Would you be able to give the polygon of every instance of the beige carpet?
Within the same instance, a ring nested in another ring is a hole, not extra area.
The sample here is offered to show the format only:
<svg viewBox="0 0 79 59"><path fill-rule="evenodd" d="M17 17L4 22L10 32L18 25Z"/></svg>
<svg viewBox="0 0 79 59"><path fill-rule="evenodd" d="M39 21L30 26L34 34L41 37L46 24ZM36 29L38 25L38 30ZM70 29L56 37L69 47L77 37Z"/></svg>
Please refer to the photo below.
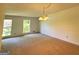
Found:
<svg viewBox="0 0 79 59"><path fill-rule="evenodd" d="M68 55L73 54L79 54L79 46L66 42L55 38L52 38L48 36L41 34L30 34L28 35L27 35L20 37L11 38L5 39L2 41L3 45L3 47L7 49L8 50L10 54L15 55L63 55L66 54L64 55L68 54L66 55L70 54Z"/></svg>

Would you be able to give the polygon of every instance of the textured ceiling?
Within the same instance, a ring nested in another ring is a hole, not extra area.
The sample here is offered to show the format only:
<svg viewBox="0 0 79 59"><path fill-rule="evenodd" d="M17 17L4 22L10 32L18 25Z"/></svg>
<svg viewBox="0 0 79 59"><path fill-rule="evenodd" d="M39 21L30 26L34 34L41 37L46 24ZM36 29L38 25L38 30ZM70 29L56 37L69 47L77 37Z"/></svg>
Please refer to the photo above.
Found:
<svg viewBox="0 0 79 59"><path fill-rule="evenodd" d="M7 4L3 4L5 8L5 14L8 15L15 15L24 16L28 16L37 17L42 15L43 6L47 7L49 4L41 3L20 3L22 4L19 3L15 4L14 2L13 4L11 3ZM79 6L79 4L75 3L76 4L69 3L71 4L66 3L60 4L62 3L53 3L49 6L50 7L46 9L46 13L48 14L53 13L66 9L74 7Z"/></svg>

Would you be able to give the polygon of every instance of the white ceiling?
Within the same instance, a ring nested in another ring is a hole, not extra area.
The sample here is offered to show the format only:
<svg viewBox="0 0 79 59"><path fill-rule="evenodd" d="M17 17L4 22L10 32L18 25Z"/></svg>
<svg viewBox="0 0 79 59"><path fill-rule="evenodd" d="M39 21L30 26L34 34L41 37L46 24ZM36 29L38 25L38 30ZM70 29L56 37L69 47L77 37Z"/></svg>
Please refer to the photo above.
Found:
<svg viewBox="0 0 79 59"><path fill-rule="evenodd" d="M43 6L47 7L49 4L41 3L20 3L22 4L18 3L12 3L14 4L10 3L8 4L3 4L5 8L5 14L8 15L12 15L25 16L37 17L42 15ZM49 8L45 10L47 10L46 13L48 14L53 13L66 9L74 7L79 6L79 4L76 3L74 4L69 3L71 4L64 3L66 4L62 3L64 4L54 3L53 3L49 6Z"/></svg>

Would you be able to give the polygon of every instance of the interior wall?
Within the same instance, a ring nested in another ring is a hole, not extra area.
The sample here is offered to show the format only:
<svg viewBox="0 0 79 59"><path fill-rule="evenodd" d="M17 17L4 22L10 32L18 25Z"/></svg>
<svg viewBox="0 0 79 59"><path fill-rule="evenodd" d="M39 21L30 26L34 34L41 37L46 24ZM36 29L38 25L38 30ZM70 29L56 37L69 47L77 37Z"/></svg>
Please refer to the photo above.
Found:
<svg viewBox="0 0 79 59"><path fill-rule="evenodd" d="M11 36L13 36L22 35L23 33L23 17L17 16L13 16L12 19L12 27Z"/></svg>
<svg viewBox="0 0 79 59"><path fill-rule="evenodd" d="M39 22L38 17L32 17L28 18L30 19L30 29L31 33L34 32L39 32L40 30L40 26Z"/></svg>
<svg viewBox="0 0 79 59"><path fill-rule="evenodd" d="M4 13L4 9L2 5L0 3L0 51L1 49L1 45L2 35L2 30L3 32L2 28L3 30L3 25Z"/></svg>
<svg viewBox="0 0 79 59"><path fill-rule="evenodd" d="M79 5L78 7L74 7L69 9L67 9L54 13L53 13L49 15L49 19L46 21L42 21L40 22L41 26L41 28L40 29L42 34L45 34L53 37L58 38L65 41L73 43L79 45Z"/></svg>

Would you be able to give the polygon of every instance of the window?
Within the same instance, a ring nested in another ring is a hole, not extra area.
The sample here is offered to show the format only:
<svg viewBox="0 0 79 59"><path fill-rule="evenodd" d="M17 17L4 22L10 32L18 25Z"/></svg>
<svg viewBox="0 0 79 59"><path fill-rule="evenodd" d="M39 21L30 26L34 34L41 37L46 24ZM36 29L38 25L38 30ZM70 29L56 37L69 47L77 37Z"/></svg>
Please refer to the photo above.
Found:
<svg viewBox="0 0 79 59"><path fill-rule="evenodd" d="M31 32L30 31L30 20L23 20L23 33Z"/></svg>
<svg viewBox="0 0 79 59"><path fill-rule="evenodd" d="M11 33L12 21L11 19L5 19L4 21L3 28L3 32L2 36L7 36L11 35Z"/></svg>

